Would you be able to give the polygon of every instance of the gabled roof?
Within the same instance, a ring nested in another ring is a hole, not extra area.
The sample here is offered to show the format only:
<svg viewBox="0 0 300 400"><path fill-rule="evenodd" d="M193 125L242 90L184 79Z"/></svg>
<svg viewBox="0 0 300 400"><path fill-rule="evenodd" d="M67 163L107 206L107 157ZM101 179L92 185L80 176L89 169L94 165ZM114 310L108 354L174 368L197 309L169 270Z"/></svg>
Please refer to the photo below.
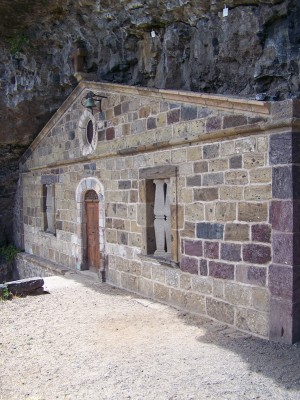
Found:
<svg viewBox="0 0 300 400"><path fill-rule="evenodd" d="M42 140L73 104L85 91L92 91L98 94L103 93L117 94L139 96L166 101L173 102L192 104L204 107L222 110L226 111L252 113L267 117L270 115L270 102L259 101L223 95L206 94L186 91L163 89L149 88L101 82L81 80L78 85L52 117L40 132L26 151L21 158L20 162L23 164Z"/></svg>

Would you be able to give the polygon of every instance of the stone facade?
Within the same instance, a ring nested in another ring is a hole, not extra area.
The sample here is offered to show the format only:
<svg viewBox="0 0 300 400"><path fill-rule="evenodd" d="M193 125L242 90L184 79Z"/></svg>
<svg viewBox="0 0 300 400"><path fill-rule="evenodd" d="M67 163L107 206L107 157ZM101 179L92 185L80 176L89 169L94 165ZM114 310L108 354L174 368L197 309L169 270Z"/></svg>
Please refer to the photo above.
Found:
<svg viewBox="0 0 300 400"><path fill-rule="evenodd" d="M21 159L22 179L22 210L23 228L19 230L25 253L35 257L75 269L84 269L87 243L86 235L85 194L88 190L96 191L99 202L99 247L101 262L99 270L109 283L192 312L199 313L259 336L284 342L293 342L300 339L298 272L299 203L298 192L299 123L300 105L298 101L271 103L176 91L146 89L127 86L81 81L77 88L45 127ZM160 179L167 183L169 214L164 218L170 221L170 242L168 246L168 257L158 257L152 249L155 233L153 211L155 200L153 185ZM43 223L43 185L54 185L55 233L46 232ZM89 90L107 98L102 101L102 111L92 114L82 106L82 99ZM85 125L91 119L95 135L87 139Z"/></svg>

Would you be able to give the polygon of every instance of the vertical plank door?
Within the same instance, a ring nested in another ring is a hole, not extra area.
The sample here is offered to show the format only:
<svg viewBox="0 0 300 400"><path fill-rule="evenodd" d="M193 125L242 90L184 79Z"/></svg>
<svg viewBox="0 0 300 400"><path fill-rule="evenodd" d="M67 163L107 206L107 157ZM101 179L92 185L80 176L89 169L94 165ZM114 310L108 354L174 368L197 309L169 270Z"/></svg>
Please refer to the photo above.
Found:
<svg viewBox="0 0 300 400"><path fill-rule="evenodd" d="M88 269L94 272L98 272L100 265L100 260L99 237L99 201L86 199L86 222L87 244L87 263Z"/></svg>

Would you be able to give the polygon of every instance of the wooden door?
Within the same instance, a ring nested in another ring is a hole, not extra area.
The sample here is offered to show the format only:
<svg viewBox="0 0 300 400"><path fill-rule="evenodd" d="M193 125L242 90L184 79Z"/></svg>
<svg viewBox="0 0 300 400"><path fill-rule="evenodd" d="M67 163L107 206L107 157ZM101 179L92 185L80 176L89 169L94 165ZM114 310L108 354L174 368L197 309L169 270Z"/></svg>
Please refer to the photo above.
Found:
<svg viewBox="0 0 300 400"><path fill-rule="evenodd" d="M88 269L94 272L98 272L100 265L100 259L99 236L99 201L96 192L91 190L86 193L85 199L86 209L86 225L87 247L87 253L86 251L87 259L87 265Z"/></svg>

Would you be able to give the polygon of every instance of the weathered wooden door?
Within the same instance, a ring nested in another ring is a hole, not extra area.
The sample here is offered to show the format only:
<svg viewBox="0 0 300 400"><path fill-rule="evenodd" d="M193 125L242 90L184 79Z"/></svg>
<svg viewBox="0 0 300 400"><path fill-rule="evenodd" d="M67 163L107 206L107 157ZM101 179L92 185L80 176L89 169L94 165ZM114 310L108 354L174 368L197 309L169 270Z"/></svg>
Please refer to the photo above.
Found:
<svg viewBox="0 0 300 400"><path fill-rule="evenodd" d="M85 196L86 216L86 227L87 249L86 255L87 261L87 265L88 269L94 272L98 272L100 265L100 259L99 236L99 202L98 197L95 191L91 190L88 190Z"/></svg>

